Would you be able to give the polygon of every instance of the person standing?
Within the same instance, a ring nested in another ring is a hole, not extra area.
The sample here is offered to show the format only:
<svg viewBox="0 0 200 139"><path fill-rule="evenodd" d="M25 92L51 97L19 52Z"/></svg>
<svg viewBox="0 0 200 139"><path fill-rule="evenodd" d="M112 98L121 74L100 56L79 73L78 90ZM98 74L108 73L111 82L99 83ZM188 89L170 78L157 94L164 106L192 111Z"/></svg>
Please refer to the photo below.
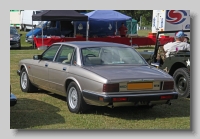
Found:
<svg viewBox="0 0 200 139"><path fill-rule="evenodd" d="M128 30L124 24L123 22L121 25L121 26L118 31L119 31L121 37L125 37Z"/></svg>

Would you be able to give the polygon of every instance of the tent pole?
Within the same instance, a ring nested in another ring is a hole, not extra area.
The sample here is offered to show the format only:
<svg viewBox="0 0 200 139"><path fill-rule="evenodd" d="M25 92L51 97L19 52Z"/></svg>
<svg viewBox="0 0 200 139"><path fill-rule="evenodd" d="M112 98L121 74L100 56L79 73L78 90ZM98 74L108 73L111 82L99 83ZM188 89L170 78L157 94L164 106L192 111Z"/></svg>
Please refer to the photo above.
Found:
<svg viewBox="0 0 200 139"><path fill-rule="evenodd" d="M130 24L131 22L131 47L132 45L132 18Z"/></svg>
<svg viewBox="0 0 200 139"><path fill-rule="evenodd" d="M35 48L34 41L33 28L33 19L32 21L32 32L31 30L32 34L32 42L33 48Z"/></svg>
<svg viewBox="0 0 200 139"><path fill-rule="evenodd" d="M86 41L88 41L88 37L89 27L89 21L87 21L86 26Z"/></svg>
<svg viewBox="0 0 200 139"><path fill-rule="evenodd" d="M42 23L42 46L44 46L43 43L43 20Z"/></svg>
<svg viewBox="0 0 200 139"><path fill-rule="evenodd" d="M59 22L60 34L61 32L61 21L59 21ZM56 26L57 26L57 25L56 24ZM61 33L61 35L62 35L62 34Z"/></svg>
<svg viewBox="0 0 200 139"><path fill-rule="evenodd" d="M76 22L73 21L74 29L74 39L76 36Z"/></svg>
<svg viewBox="0 0 200 139"><path fill-rule="evenodd" d="M115 35L117 36L117 20L116 23L116 31Z"/></svg>

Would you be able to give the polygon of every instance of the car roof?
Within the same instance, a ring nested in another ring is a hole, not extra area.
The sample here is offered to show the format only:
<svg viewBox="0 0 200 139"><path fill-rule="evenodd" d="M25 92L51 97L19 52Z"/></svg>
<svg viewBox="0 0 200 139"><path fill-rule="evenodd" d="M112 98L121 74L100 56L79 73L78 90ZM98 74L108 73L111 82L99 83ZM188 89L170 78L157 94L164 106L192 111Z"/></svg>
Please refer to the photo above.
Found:
<svg viewBox="0 0 200 139"><path fill-rule="evenodd" d="M72 41L70 42L63 42L53 43L56 44L60 44L71 45L76 46L80 48L89 47L94 47L105 46L109 46L124 47L130 47L130 46L122 44L117 43L107 42L93 41Z"/></svg>

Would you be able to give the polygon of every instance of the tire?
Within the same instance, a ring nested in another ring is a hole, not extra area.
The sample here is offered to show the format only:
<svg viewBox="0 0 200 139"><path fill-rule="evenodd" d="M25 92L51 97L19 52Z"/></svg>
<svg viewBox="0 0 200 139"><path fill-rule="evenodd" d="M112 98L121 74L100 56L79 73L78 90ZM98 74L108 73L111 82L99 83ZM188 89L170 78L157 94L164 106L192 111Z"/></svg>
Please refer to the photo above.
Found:
<svg viewBox="0 0 200 139"><path fill-rule="evenodd" d="M173 76L175 83L175 91L177 91L179 95L179 97L185 98L190 97L190 74L188 70L186 69L188 68L181 68L177 69L174 73Z"/></svg>
<svg viewBox="0 0 200 139"><path fill-rule="evenodd" d="M25 69L26 68L23 68L20 73L20 86L22 91L25 92L29 93L34 92L35 92L39 89L33 85L30 81L27 73Z"/></svg>
<svg viewBox="0 0 200 139"><path fill-rule="evenodd" d="M21 50L21 41L20 39L18 50Z"/></svg>
<svg viewBox="0 0 200 139"><path fill-rule="evenodd" d="M88 111L89 105L86 104L82 96L81 92L79 88L75 82L71 82L68 87L67 92L67 103L69 111L73 113L84 113L87 109Z"/></svg>

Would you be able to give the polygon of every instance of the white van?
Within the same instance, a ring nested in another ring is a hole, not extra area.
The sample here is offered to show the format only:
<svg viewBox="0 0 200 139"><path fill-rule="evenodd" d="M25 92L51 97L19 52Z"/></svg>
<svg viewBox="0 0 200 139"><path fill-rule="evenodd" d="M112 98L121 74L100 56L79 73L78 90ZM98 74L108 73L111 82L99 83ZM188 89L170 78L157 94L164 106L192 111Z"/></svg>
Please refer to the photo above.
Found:
<svg viewBox="0 0 200 139"><path fill-rule="evenodd" d="M20 28L21 22L21 18L20 20L21 16L21 11L19 10L10 10L10 26L13 26L17 28Z"/></svg>
<svg viewBox="0 0 200 139"><path fill-rule="evenodd" d="M24 10L22 11L21 12L21 23L20 30L26 31L27 29L30 30L32 29L32 15L38 14L39 13L43 11L41 10ZM33 29L34 27L34 26L38 25L39 22L42 22L40 21L33 21Z"/></svg>

